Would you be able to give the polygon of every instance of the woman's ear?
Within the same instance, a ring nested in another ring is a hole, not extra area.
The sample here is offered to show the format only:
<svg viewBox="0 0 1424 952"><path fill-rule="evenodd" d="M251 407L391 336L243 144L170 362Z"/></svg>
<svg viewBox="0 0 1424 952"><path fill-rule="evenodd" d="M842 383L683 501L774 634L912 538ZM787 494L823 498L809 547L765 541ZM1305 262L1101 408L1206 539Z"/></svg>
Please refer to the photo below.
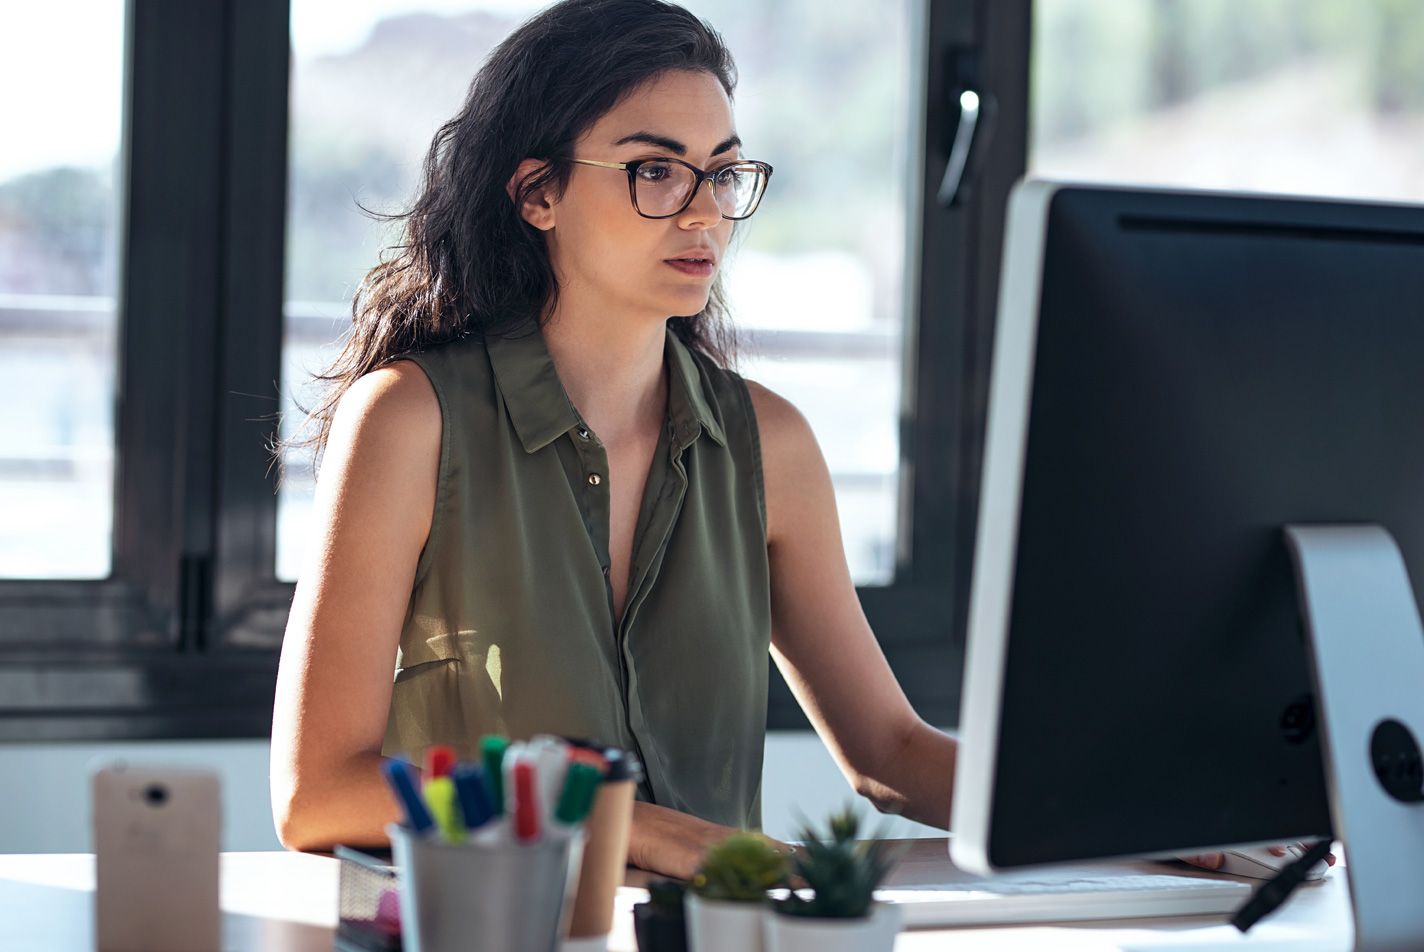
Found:
<svg viewBox="0 0 1424 952"><path fill-rule="evenodd" d="M542 231L548 231L554 227L554 205L544 188L538 188L528 192L521 202L518 196L520 185L540 172L547 163L541 160L529 158L521 161L506 185L506 190L511 200L516 202L518 212L523 219L534 227Z"/></svg>

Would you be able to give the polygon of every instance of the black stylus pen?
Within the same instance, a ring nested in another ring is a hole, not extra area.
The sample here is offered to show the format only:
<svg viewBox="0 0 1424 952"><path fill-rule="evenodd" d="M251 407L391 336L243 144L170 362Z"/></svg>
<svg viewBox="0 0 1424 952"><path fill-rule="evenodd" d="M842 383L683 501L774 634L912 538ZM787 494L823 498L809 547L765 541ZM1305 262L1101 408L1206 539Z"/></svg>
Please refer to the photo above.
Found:
<svg viewBox="0 0 1424 952"><path fill-rule="evenodd" d="M1245 933L1261 919L1278 909L1304 880L1309 870L1318 863L1324 861L1329 852L1331 841L1325 838L1309 848L1304 855L1285 867L1273 878L1258 888L1252 895L1232 916L1231 922L1240 932Z"/></svg>

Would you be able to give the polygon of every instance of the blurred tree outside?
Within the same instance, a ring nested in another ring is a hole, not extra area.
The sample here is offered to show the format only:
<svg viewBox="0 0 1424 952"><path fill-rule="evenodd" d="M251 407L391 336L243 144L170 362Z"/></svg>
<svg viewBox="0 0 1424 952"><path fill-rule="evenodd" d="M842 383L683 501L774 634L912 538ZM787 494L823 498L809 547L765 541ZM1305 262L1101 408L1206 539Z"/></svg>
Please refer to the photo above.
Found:
<svg viewBox="0 0 1424 952"><path fill-rule="evenodd" d="M1424 106L1424 10L1418 0L1375 0L1373 7L1363 19L1367 27L1371 52L1369 73L1371 97L1375 108L1384 113L1397 113L1417 110Z"/></svg>
<svg viewBox="0 0 1424 952"><path fill-rule="evenodd" d="M17 293L113 296L115 279L113 230L116 203L110 170L61 166L19 175L0 185L0 293Z"/></svg>
<svg viewBox="0 0 1424 952"><path fill-rule="evenodd" d="M1424 200L1424 98L1424 4L1414 0L1195 0L1038 0L1035 7L1031 77L1031 172L1057 177L1342 195L1355 197Z"/></svg>

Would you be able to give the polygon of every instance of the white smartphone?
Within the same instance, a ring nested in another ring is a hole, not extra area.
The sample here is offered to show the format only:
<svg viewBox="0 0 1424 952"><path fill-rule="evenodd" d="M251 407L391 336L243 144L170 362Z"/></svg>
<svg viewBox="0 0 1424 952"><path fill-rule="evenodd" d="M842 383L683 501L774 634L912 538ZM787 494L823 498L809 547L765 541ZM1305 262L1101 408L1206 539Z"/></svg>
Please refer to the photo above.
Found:
<svg viewBox="0 0 1424 952"><path fill-rule="evenodd" d="M117 762L96 770L91 775L93 832L96 858L95 935L98 952L220 952L219 860L222 822L219 778L215 772L204 769Z"/></svg>

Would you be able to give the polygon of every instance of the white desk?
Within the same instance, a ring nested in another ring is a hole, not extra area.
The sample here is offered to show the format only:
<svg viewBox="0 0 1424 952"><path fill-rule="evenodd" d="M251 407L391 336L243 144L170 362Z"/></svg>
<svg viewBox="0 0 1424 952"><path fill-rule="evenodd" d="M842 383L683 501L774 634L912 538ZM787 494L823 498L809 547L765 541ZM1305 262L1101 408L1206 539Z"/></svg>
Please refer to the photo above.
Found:
<svg viewBox="0 0 1424 952"><path fill-rule="evenodd" d="M1258 925L1245 938L1219 917L1121 921L1071 925L906 931L897 940L896 952L952 948L958 952L978 950L1077 950L1247 948L1348 951L1353 937L1344 872L1332 869L1323 885L1301 888L1285 908ZM224 912L224 949L236 952L331 952L337 913L337 861L325 856L269 852L223 854L221 901ZM51 952L92 952L93 855L89 854L0 855L0 949ZM891 884L925 884L943 880L947 866L945 839L912 840L908 854L890 878ZM626 886L620 890L611 950L635 950L630 907L643 896L647 874L630 869ZM1159 873L1162 867L1144 863L1144 868Z"/></svg>

